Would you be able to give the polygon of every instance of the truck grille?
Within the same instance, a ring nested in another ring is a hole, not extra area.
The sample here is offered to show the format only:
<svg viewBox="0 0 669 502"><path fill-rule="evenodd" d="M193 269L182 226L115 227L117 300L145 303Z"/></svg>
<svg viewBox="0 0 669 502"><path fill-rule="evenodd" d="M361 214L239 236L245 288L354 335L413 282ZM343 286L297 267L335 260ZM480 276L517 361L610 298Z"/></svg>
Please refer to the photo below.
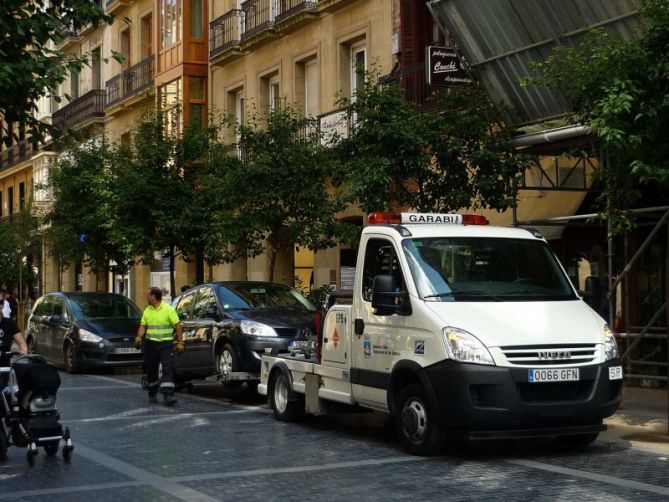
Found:
<svg viewBox="0 0 669 502"><path fill-rule="evenodd" d="M528 367L553 366L593 363L597 356L597 344L571 344L569 345L540 345L512 346L500 347L506 359L511 365Z"/></svg>
<svg viewBox="0 0 669 502"><path fill-rule="evenodd" d="M526 402L547 402L570 401L581 401L587 399L592 390L594 380L589 381L569 382L541 383L517 383L516 386L521 399Z"/></svg>

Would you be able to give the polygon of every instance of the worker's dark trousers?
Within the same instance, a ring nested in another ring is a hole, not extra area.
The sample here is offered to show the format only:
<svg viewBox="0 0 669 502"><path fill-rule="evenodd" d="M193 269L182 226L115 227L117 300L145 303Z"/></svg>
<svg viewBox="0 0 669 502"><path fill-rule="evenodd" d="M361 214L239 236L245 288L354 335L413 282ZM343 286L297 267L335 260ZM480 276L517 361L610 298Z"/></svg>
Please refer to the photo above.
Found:
<svg viewBox="0 0 669 502"><path fill-rule="evenodd" d="M147 378L148 392L149 396L155 396L159 390L165 394L173 394L175 389L174 380L174 369L175 365L173 341L156 342L146 339L144 345L144 362ZM162 378L159 379L158 369L160 364L162 364Z"/></svg>

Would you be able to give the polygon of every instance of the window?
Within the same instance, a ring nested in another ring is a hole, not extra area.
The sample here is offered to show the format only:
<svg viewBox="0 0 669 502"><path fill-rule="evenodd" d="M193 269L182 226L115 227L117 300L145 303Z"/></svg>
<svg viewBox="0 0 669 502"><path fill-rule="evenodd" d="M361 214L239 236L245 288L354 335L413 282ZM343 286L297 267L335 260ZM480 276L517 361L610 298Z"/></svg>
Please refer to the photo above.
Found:
<svg viewBox="0 0 669 502"><path fill-rule="evenodd" d="M403 276L398 259L397 254L391 242L383 239L370 239L367 244L365 254L363 274L362 294L364 301L371 301L373 283L376 276L381 274L394 276L395 284L396 291L401 291L405 289Z"/></svg>
<svg viewBox="0 0 669 502"><path fill-rule="evenodd" d="M207 93L206 86L206 78L200 77L195 77L191 76L188 80L189 86L189 91L188 95L189 103L189 120L202 125L206 123L205 117L206 109L206 97Z"/></svg>
<svg viewBox="0 0 669 502"><path fill-rule="evenodd" d="M161 48L165 49L170 47L181 40L181 0L161 0Z"/></svg>
<svg viewBox="0 0 669 502"><path fill-rule="evenodd" d="M194 292L186 295L181 298L178 303L176 307L176 311L180 320L190 320L191 318L190 313L194 298L196 297Z"/></svg>
<svg viewBox="0 0 669 502"><path fill-rule="evenodd" d="M245 124L245 104L244 91L238 91L235 95L235 116L237 124ZM239 143L241 139L238 131L236 134L236 142Z"/></svg>
<svg viewBox="0 0 669 502"><path fill-rule="evenodd" d="M25 189L25 183L20 181L19 186L19 209L20 211L24 209L25 207L25 194L26 196Z"/></svg>
<svg viewBox="0 0 669 502"><path fill-rule="evenodd" d="M215 319L217 312L217 305L215 295L210 287L203 287L199 288L193 311L193 319L202 319L206 318Z"/></svg>
<svg viewBox="0 0 669 502"><path fill-rule="evenodd" d="M319 111L319 80L317 63L315 60L309 62L304 65L305 94L304 103L305 116L310 117L314 117L318 115Z"/></svg>
<svg viewBox="0 0 669 502"><path fill-rule="evenodd" d="M181 112L179 108L182 103L182 88L181 79L177 79L159 88L159 102L160 108L165 114L166 126L168 134L174 133L180 131L181 125Z"/></svg>
<svg viewBox="0 0 669 502"><path fill-rule="evenodd" d="M101 52L100 47L93 49L92 54L91 70L92 72L92 89L96 90L102 88L102 75L101 56Z"/></svg>
<svg viewBox="0 0 669 502"><path fill-rule="evenodd" d="M8 201L8 214L11 215L14 213L13 200L14 202L14 191L13 187L9 187L7 193L8 193L7 197Z"/></svg>
<svg viewBox="0 0 669 502"><path fill-rule="evenodd" d="M142 59L143 59L153 54L153 41L152 14L149 14L141 19L141 35L140 33L141 41L141 55Z"/></svg>
<svg viewBox="0 0 669 502"><path fill-rule="evenodd" d="M202 0L190 0L190 15L191 31L190 35L194 38L203 38L203 28L202 5Z"/></svg>
<svg viewBox="0 0 669 502"><path fill-rule="evenodd" d="M366 49L364 43L351 46L351 56L350 60L351 66L351 78L350 82L351 96L354 99L357 92L364 87L366 66Z"/></svg>
<svg viewBox="0 0 669 502"><path fill-rule="evenodd" d="M279 79L278 75L276 75L270 79L269 84L269 102L270 110L281 108L280 95L280 90Z"/></svg>
<svg viewBox="0 0 669 502"><path fill-rule="evenodd" d="M70 75L70 96L72 100L79 98L79 73L73 70Z"/></svg>

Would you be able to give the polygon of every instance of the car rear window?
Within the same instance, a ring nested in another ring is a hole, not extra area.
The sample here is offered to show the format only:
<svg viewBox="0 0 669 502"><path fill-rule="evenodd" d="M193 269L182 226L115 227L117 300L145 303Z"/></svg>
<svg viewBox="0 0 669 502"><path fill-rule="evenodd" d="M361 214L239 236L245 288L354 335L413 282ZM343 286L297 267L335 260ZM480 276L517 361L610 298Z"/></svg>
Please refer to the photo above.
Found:
<svg viewBox="0 0 669 502"><path fill-rule="evenodd" d="M127 319L139 320L141 317L141 313L137 307L128 299L119 295L77 295L69 297L70 303L75 317L81 319L95 319L104 318Z"/></svg>
<svg viewBox="0 0 669 502"><path fill-rule="evenodd" d="M218 294L221 304L224 309L281 308L289 308L310 311L314 311L315 307L302 295L294 289L279 284L265 283L234 283L218 287Z"/></svg>

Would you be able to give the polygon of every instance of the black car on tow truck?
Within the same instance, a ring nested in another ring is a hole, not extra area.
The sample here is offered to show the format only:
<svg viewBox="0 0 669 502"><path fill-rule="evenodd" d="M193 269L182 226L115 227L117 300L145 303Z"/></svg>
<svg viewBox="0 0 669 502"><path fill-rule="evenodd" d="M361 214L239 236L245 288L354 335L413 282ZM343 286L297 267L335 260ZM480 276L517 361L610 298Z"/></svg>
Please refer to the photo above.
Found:
<svg viewBox="0 0 669 502"><path fill-rule="evenodd" d="M226 382L235 382L258 379L261 356L267 349L275 354L290 351L295 342L314 342L316 332L315 323L316 309L305 297L296 290L285 285L268 282L240 281L204 283L181 294L174 304L182 324L186 349L184 353L176 357L176 378L182 382L216 376Z"/></svg>

